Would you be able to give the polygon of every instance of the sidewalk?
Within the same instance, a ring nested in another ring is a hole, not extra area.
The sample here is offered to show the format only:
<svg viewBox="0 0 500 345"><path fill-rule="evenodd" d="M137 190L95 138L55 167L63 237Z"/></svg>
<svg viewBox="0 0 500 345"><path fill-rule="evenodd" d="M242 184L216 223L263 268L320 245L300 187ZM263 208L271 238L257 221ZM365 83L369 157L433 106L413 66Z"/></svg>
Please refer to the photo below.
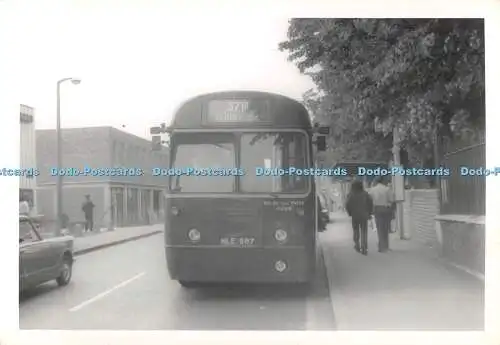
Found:
<svg viewBox="0 0 500 345"><path fill-rule="evenodd" d="M368 233L368 256L364 256L354 251L350 219L345 214L332 214L332 222L327 231L320 234L330 288L330 292L338 330L482 330L484 326L484 283L468 274L443 264L434 252L420 246L411 241L400 240L398 234L391 234L391 252L384 254L377 252L377 234L370 229Z"/></svg>
<svg viewBox="0 0 500 345"><path fill-rule="evenodd" d="M146 237L157 234L163 231L163 224L155 224L146 226L132 227L116 228L115 230L109 231L91 233L87 233L82 237L76 237L74 241L74 256L81 255L97 250Z"/></svg>

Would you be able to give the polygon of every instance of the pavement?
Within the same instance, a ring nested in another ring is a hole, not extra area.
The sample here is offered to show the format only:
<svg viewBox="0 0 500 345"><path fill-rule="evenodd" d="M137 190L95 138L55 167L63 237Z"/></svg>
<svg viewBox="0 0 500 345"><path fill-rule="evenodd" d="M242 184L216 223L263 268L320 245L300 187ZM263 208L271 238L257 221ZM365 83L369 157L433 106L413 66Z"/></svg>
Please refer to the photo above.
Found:
<svg viewBox="0 0 500 345"><path fill-rule="evenodd" d="M400 240L398 234L391 234L391 252L383 254L377 251L377 232L368 231L368 256L364 256L354 251L350 218L340 212L330 215L333 221L328 230L320 235L329 282L330 295L335 317L337 330L484 330L484 282L464 272L445 264L436 253L410 240Z"/></svg>
<svg viewBox="0 0 500 345"><path fill-rule="evenodd" d="M57 287L55 283L45 284L23 296L19 305L20 329L99 330L326 330L333 330L335 326L329 295L325 269L321 264L316 280L309 290L299 286L215 286L202 289L184 289L175 281L170 280L166 268L163 233L149 237L81 255L75 264L72 282L64 288Z"/></svg>

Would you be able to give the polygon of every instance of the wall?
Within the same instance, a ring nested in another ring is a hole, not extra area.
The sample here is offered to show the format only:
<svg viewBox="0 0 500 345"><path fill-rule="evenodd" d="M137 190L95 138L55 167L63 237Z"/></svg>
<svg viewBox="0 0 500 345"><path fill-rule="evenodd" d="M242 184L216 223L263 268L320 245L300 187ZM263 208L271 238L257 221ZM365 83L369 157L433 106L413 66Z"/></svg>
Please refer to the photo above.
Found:
<svg viewBox="0 0 500 345"><path fill-rule="evenodd" d="M64 201L63 210L68 216L71 222L75 222L84 221L83 211L81 210L82 204L85 200L85 195L89 194L95 206L94 213L94 222L98 225L102 227L106 226L105 216L108 206L105 199L106 194L105 189L109 188L107 184L95 185L97 184L90 185L81 184L81 185L63 186L63 199ZM55 186L40 187L37 194L37 201L39 205L39 213L42 214L47 222L51 222L55 220L56 201L55 192Z"/></svg>
<svg viewBox="0 0 500 345"><path fill-rule="evenodd" d="M35 135L34 122L29 123L21 121L20 126L20 168L36 168L36 162ZM20 176L20 188L27 189L36 189L36 177L32 177Z"/></svg>
<svg viewBox="0 0 500 345"><path fill-rule="evenodd" d="M484 279L485 265L485 231L484 216L478 216L478 217L462 215L441 215L436 218L436 227L439 234L441 245L441 256L461 268L480 276Z"/></svg>
<svg viewBox="0 0 500 345"><path fill-rule="evenodd" d="M153 167L166 167L168 163L168 151L157 152L151 151L151 142L147 140L111 127L91 127L89 128L63 129L63 166L67 168L72 167L81 169L85 166L96 168L109 168L118 167L132 169L140 168L144 170L144 176L67 176L63 177L64 201L64 210L69 216L70 220L83 218L81 211L81 204L85 194L90 194L96 205L95 214L96 221L104 215L103 224L112 224L110 187L134 188L154 190L164 190L168 182L168 178L152 176L151 171ZM56 184L56 177L50 175L50 169L57 166L57 139L55 130L40 130L36 132L37 142L37 164L40 168L41 174L38 179L41 196L37 199L44 204L42 213L51 218L55 218L55 199L54 192ZM148 219L156 222L162 217L158 215L141 217L136 222L148 223ZM149 201L149 212L144 211L145 215L152 212L152 192ZM126 218L124 226L133 224ZM141 213L144 203L135 211Z"/></svg>
<svg viewBox="0 0 500 345"><path fill-rule="evenodd" d="M414 190L405 190L405 200L403 206L403 222L406 235L413 240L425 246L438 248L439 243L436 234L434 217L439 213L439 206L438 191L434 189L414 189Z"/></svg>
<svg viewBox="0 0 500 345"><path fill-rule="evenodd" d="M130 184L148 186L158 186L165 187L168 179L164 177L153 177L150 170L155 167L166 167L168 163L168 152L151 151L151 142L147 140L111 127L90 127L88 128L63 129L63 166L67 168L72 167L83 169L84 165L96 168L109 168L113 167L132 168L142 168L145 172L144 176L94 176L64 177L64 183L111 182L121 184ZM37 140L37 165L41 168L41 173L38 179L40 185L56 183L56 178L50 175L50 168L57 167L57 139L55 130L38 130L36 134Z"/></svg>
<svg viewBox="0 0 500 345"><path fill-rule="evenodd" d="M110 156L110 127L93 127L89 128L62 129L63 151L63 167L68 168L72 167L82 169L86 166L105 168L110 166L111 157ZM57 167L57 139L55 130L36 130L36 143L37 165L40 170L40 174L38 178L38 185L51 184L56 184L56 177L50 175L50 168ZM64 184L91 182L105 182L109 181L109 177L103 176L64 176Z"/></svg>
<svg viewBox="0 0 500 345"><path fill-rule="evenodd" d="M424 246L435 248L442 258L457 267L484 279L485 255L485 233L484 216L452 215L439 215L439 207L438 190L406 190L403 214L404 230L408 238Z"/></svg>
<svg viewBox="0 0 500 345"><path fill-rule="evenodd" d="M111 160L110 165L115 167L142 168L145 173L143 177L125 176L115 176L111 177L111 181L115 183L126 184L137 184L145 186L157 186L163 188L167 186L168 180L166 177L152 176L151 169L158 167L168 167L168 156L167 152L151 151L151 142L145 139L111 128L110 133L111 148L110 153Z"/></svg>
<svg viewBox="0 0 500 345"><path fill-rule="evenodd" d="M24 105L20 105L20 168L28 169L37 167L36 154L35 121L34 123L34 109ZM31 190L33 191L33 207L32 211L35 215L37 213L36 190L37 177L33 176L19 176L19 188Z"/></svg>

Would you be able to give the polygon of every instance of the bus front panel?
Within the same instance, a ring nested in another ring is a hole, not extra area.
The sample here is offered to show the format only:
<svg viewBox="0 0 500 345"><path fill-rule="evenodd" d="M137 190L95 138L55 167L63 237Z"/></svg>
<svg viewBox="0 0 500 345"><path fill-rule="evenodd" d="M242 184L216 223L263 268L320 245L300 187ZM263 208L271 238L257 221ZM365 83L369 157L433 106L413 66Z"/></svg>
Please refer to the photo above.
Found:
<svg viewBox="0 0 500 345"><path fill-rule="evenodd" d="M314 270L315 254L314 199L309 197L300 199L222 198L173 198L167 199L168 219L165 230L165 244L169 273L173 279L189 281L252 282L280 282L307 281Z"/></svg>

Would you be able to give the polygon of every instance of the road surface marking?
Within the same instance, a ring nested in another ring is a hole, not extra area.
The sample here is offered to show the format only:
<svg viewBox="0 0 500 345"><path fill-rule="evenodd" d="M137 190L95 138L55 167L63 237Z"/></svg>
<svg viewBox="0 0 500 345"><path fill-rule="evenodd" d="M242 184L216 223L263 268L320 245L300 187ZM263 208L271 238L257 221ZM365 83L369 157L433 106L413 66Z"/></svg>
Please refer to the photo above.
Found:
<svg viewBox="0 0 500 345"><path fill-rule="evenodd" d="M74 312L79 310L88 305L106 296L116 290L123 287L132 282L142 277L147 272L142 272L125 281L124 281L105 291L85 301L70 309L69 310L70 312Z"/></svg>

